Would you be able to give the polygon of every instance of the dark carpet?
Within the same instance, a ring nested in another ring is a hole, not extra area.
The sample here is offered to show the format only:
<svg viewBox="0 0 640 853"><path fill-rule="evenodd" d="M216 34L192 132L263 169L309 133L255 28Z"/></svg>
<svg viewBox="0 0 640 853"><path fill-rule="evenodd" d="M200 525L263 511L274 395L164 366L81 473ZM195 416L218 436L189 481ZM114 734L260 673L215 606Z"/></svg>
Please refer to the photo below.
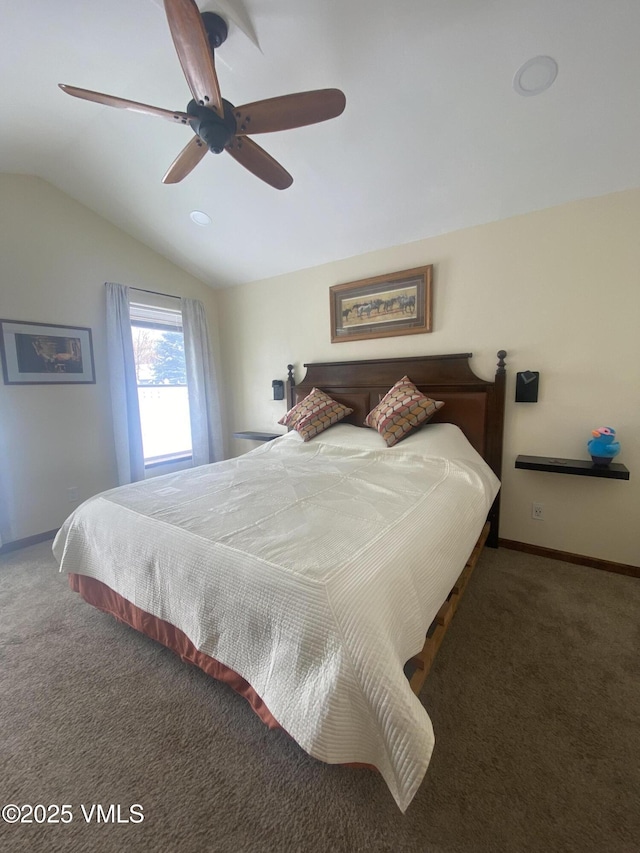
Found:
<svg viewBox="0 0 640 853"><path fill-rule="evenodd" d="M284 732L267 730L243 699L156 644L87 605L68 589L45 543L0 557L0 804L70 806L62 812L35 810L32 819L52 818L71 822L0 824L0 851L211 851L230 853L389 851L395 853L563 853L636 853L640 848L640 580L500 549L484 552L421 695L435 726L436 747L426 778L405 816L400 813L381 778L372 771L324 765L304 754Z"/></svg>

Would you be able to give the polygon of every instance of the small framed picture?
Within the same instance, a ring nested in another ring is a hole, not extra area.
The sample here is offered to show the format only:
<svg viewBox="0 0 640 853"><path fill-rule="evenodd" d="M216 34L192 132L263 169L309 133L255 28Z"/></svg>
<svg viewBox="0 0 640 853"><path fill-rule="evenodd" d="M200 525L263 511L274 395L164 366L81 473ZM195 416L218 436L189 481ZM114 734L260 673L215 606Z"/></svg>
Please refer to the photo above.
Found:
<svg viewBox="0 0 640 853"><path fill-rule="evenodd" d="M331 342L337 342L432 332L432 265L421 267L349 283L331 286L330 294Z"/></svg>
<svg viewBox="0 0 640 853"><path fill-rule="evenodd" d="M5 384L13 385L28 384L95 384L95 375L91 328L66 326L22 321L0 320L0 347L2 354L3 375Z"/></svg>

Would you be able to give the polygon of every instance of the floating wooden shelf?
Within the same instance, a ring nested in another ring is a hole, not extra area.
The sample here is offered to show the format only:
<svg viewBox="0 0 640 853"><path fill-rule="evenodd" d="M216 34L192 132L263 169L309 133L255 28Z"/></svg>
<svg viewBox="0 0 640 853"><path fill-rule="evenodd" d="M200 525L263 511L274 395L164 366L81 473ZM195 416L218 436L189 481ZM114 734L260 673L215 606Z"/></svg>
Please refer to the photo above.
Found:
<svg viewBox="0 0 640 853"><path fill-rule="evenodd" d="M234 432L233 436L237 438L248 439L258 441L267 442L278 438L281 434L253 431L242 431L238 432Z"/></svg>
<svg viewBox="0 0 640 853"><path fill-rule="evenodd" d="M630 480L630 471L622 464L613 462L606 466L597 466L592 461L549 457L518 455L515 464L516 468L539 471L605 478L625 480Z"/></svg>

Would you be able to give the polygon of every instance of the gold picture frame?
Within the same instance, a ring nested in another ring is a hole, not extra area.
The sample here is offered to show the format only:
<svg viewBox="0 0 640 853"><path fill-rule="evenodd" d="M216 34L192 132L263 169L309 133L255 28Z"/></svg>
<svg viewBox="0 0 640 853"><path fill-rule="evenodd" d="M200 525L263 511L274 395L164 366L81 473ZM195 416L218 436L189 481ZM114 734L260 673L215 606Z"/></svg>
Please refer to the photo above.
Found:
<svg viewBox="0 0 640 853"><path fill-rule="evenodd" d="M331 343L432 332L432 288L433 264L330 287Z"/></svg>

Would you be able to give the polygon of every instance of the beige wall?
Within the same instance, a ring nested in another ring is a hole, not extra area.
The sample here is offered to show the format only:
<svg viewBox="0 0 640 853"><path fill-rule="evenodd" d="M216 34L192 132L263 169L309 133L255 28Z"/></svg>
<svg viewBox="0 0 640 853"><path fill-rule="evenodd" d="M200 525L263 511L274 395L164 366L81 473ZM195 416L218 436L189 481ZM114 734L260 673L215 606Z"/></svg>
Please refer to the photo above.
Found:
<svg viewBox="0 0 640 853"><path fill-rule="evenodd" d="M38 178L0 174L0 316L4 318L92 327L97 383L84 386L0 386L0 480L11 499L9 539L19 539L56 528L75 505L67 500L67 489L76 486L81 500L116 483L105 356L104 280L203 299L215 333L216 306L221 315L223 373L229 428L275 430L286 405L272 400L271 380L286 377L286 363L293 362L301 379L302 362L470 351L477 374L492 378L497 349L508 349L509 376L503 486L502 537L640 566L640 351L637 328L640 315L640 242L636 236L640 213L640 190L606 196L349 259L298 273L215 292ZM432 334L337 344L330 344L328 289L334 284L425 264L435 265L435 322ZM632 471L629 483L514 470L517 453L587 458L586 445L592 426L614 425L623 447L619 459ZM513 403L515 372L524 369L541 370L540 399L534 406ZM531 501L544 503L545 521L531 520ZM242 453L253 444L236 440L232 451Z"/></svg>
<svg viewBox="0 0 640 853"><path fill-rule="evenodd" d="M303 362L472 351L475 371L486 380L493 376L498 348L509 352L501 537L630 565L640 566L640 352L638 326L640 319L640 238L640 189L576 203L348 259L312 269L218 292L227 387L234 388L230 417L230 428L281 431L277 424L286 404L272 401L271 379L286 377L286 363L293 362L301 379ZM329 343L329 286L430 263L435 267L435 325L432 334L333 344ZM618 459L632 471L628 482L515 470L514 461L518 454L589 458L585 447L593 426L615 426L623 449ZM540 396L536 405L513 403L516 371L540 370ZM531 519L531 502L544 504L544 521ZM234 453L245 452L252 443L235 440Z"/></svg>
<svg viewBox="0 0 640 853"><path fill-rule="evenodd" d="M80 500L117 484L106 364L104 281L110 281L203 300L215 332L215 294L211 289L42 180L31 176L0 175L0 318L82 326L92 328L96 376L96 385L8 386L0 383L0 453L2 457L1 481L9 500L9 530L1 531L4 540L17 540L57 528L76 504L68 501L68 489L76 486Z"/></svg>

